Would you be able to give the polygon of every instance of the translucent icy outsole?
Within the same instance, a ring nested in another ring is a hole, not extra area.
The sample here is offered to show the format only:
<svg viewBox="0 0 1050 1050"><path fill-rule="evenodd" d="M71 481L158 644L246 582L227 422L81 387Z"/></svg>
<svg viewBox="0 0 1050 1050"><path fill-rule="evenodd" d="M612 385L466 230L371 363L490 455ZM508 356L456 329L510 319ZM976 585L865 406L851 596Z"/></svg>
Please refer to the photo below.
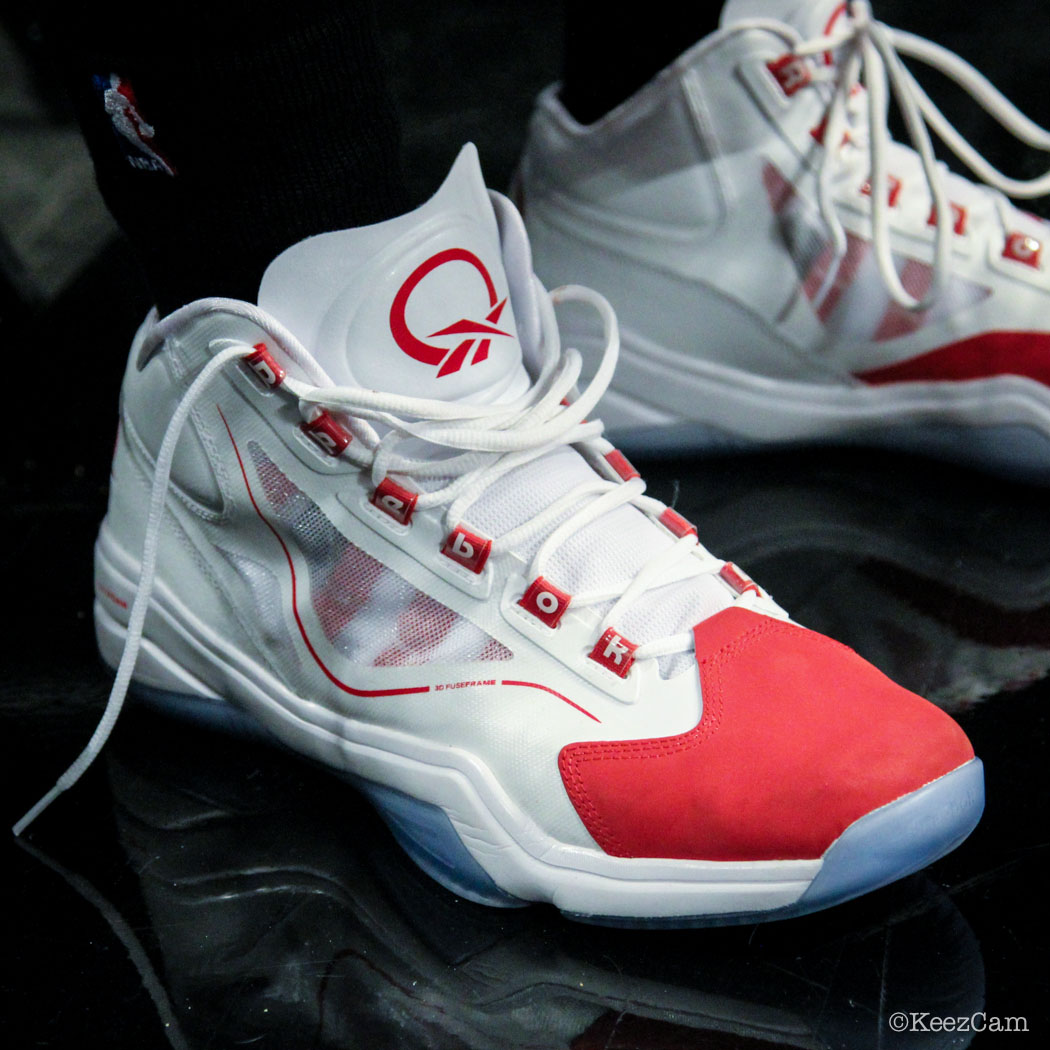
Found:
<svg viewBox="0 0 1050 1050"><path fill-rule="evenodd" d="M524 907L530 904L501 890L468 852L443 809L413 798L395 789L325 766L326 770L349 782L369 799L404 850L423 871L453 893L477 903L495 907ZM189 696L136 684L132 690L135 698L165 713L200 725L208 729L259 740L287 749L280 741L249 715L224 700Z"/></svg>
<svg viewBox="0 0 1050 1050"><path fill-rule="evenodd" d="M498 907L526 907L529 903L502 891L467 851L446 814L439 807L420 801L394 789L350 776L349 780L372 802L403 849L421 869L446 888L460 896L477 903Z"/></svg>
<svg viewBox="0 0 1050 1050"><path fill-rule="evenodd" d="M984 782L982 761L975 758L942 777L856 821L846 829L825 853L821 869L801 898L790 906L767 911L661 919L624 919L613 916L572 914L571 918L592 924L637 928L678 928L741 924L798 917L848 901L918 871L956 848L975 828L984 809Z"/></svg>
<svg viewBox="0 0 1050 1050"><path fill-rule="evenodd" d="M713 915L642 918L564 912L566 917L585 923L627 928L680 928L741 924L801 916L849 900L920 870L959 845L977 825L984 807L983 765L976 758L948 774L854 822L825 853L820 871L798 902L778 909ZM351 774L335 771L369 798L403 849L424 872L455 894L474 902L498 907L522 907L530 903L502 891L469 853L442 808ZM257 721L223 700L187 696L137 685L132 690L135 698L164 712L211 729L283 745Z"/></svg>

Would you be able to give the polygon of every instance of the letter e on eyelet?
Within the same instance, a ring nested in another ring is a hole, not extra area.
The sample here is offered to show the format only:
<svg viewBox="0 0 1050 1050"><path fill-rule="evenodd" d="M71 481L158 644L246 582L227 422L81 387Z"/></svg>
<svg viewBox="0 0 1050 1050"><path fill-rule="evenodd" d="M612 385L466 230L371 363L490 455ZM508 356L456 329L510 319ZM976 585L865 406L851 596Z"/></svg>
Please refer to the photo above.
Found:
<svg viewBox="0 0 1050 1050"><path fill-rule="evenodd" d="M268 388L275 389L286 379L286 372L276 361L262 342L254 345L253 352L245 356L244 362L261 382Z"/></svg>
<svg viewBox="0 0 1050 1050"><path fill-rule="evenodd" d="M410 523L419 497L417 493L397 484L388 478L384 478L376 488L371 497L370 502L400 524L406 525Z"/></svg>

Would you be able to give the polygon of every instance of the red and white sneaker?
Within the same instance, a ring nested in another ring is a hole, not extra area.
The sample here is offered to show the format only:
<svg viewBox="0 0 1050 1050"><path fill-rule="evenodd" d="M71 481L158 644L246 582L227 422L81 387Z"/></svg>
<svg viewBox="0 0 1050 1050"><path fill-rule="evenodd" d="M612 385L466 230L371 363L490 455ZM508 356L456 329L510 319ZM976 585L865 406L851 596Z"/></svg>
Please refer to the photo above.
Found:
<svg viewBox="0 0 1050 1050"><path fill-rule="evenodd" d="M994 170L936 110L897 56L919 59L954 79L1002 124L1030 146L1050 150L1050 133L1032 124L967 63L937 45L877 23L864 0L727 0L720 26L627 101L591 126L579 126L562 106L555 85L540 95L517 180L539 276L551 286L571 276L605 293L621 318L623 344L620 366L600 409L612 435L627 448L696 448L822 441L855 441L916 449L1047 483L1050 470L1050 225L1013 207L1003 194L1031 197L1050 193L1050 173L1024 183ZM935 162L925 119L987 185L957 177ZM903 107L915 150L891 141L886 126L886 100L891 88ZM563 336L586 350L600 344L590 318L564 317Z"/></svg>
<svg viewBox="0 0 1050 1050"><path fill-rule="evenodd" d="M600 295L574 286L547 294L533 276L524 226L507 199L486 192L474 150L467 147L436 197L414 213L371 227L324 234L295 245L270 264L256 305L208 299L144 324L133 346L124 385L109 507L96 547L96 626L102 654L118 671L110 708L86 755L28 818L77 777L115 719L128 681L140 695L201 721L255 724L298 751L355 778L420 866L460 895L500 906L545 900L568 914L600 922L682 924L798 914L854 896L923 866L968 835L983 808L982 769L961 729L936 707L896 686L843 646L796 626L745 573L707 553L687 520L644 494L644 482L590 418L618 355L615 317ZM606 328L606 347L594 381L579 391L580 355L560 348L552 300L593 306Z"/></svg>

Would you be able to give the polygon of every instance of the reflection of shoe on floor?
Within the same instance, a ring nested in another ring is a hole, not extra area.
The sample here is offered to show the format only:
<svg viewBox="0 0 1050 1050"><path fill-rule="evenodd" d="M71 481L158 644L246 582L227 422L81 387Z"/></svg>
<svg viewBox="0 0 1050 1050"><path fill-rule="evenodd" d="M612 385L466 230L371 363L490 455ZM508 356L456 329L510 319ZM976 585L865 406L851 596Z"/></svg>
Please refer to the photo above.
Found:
<svg viewBox="0 0 1050 1050"><path fill-rule="evenodd" d="M621 319L625 351L601 415L624 447L692 448L805 441L861 440L908 447L1050 481L1050 225L1012 207L1001 193L949 173L888 138L878 102L888 80L918 105L924 100L892 49L961 78L966 88L1031 144L1050 149L1050 133L1016 123L1023 118L961 60L929 43L872 22L867 4L820 0L727 0L720 30L700 42L630 99L590 126L576 124L551 87L539 98L518 180L540 277L551 286L571 277L607 294ZM1050 177L1019 185L995 173L978 156L971 157L983 178L1013 193L1050 193ZM589 325L567 318L569 345L590 344Z"/></svg>
<svg viewBox="0 0 1050 1050"><path fill-rule="evenodd" d="M1026 687L1050 674L1050 554L1046 542L1046 512L1028 489L983 483L975 490L972 476L949 469L932 478L926 462L872 453L859 463L854 454L827 452L798 457L788 465L772 457L751 459L743 471L735 460L707 463L702 486L683 491L677 508L703 525L710 546L752 570L800 621L847 644L896 681L952 712L997 693Z"/></svg>
<svg viewBox="0 0 1050 1050"><path fill-rule="evenodd" d="M818 1048L941 1045L911 1032L898 1043L885 1020L896 1011L923 1010L942 1016L967 1016L983 1005L984 977L978 944L946 893L921 877L829 915L761 928L668 934L593 930L581 939L578 928L542 911L498 912L456 900L407 863L355 793L270 750L217 738L202 741L191 731L148 714L128 723L108 764L119 833L149 912L149 940L160 948L167 991L187 1035L227 1046L263 1037L281 1046L347 1047L369 1032L369 1045L408 1047L702 1047L760 1045Z"/></svg>
<svg viewBox="0 0 1050 1050"><path fill-rule="evenodd" d="M983 802L982 769L961 729L933 705L899 688L838 643L795 626L748 577L705 552L688 522L643 494L644 484L588 417L616 359L615 322L599 295L575 288L557 295L594 304L610 329L603 371L583 393L575 390L579 356L561 353L549 298L531 277L525 231L509 201L486 193L473 150L465 150L439 194L416 212L373 227L320 235L292 247L272 263L261 284L260 307L209 299L142 328L127 369L108 513L96 547L96 625L103 656L113 666L137 634L131 609L141 577L152 589L135 682L192 718L227 718L242 710L291 747L355 777L423 868L461 895L500 906L539 900L594 921L667 923L800 913L836 903L920 868L956 845L976 824ZM167 421L188 414L169 480L156 465ZM140 571L150 487L160 527L156 566Z"/></svg>

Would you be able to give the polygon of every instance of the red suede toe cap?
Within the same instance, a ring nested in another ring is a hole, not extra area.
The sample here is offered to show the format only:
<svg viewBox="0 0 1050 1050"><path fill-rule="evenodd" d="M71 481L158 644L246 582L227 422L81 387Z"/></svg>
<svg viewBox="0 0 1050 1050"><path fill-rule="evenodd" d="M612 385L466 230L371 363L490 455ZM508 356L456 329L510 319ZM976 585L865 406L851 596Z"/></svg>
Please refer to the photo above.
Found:
<svg viewBox="0 0 1050 1050"><path fill-rule="evenodd" d="M558 758L564 784L581 819L602 849L615 856L740 861L819 858L851 822L970 761L974 752L964 733L949 716L922 698L898 686L848 648L814 632L747 610L730 608L701 623L694 631L704 709L700 723L688 733L659 739L578 743L565 746Z"/></svg>

